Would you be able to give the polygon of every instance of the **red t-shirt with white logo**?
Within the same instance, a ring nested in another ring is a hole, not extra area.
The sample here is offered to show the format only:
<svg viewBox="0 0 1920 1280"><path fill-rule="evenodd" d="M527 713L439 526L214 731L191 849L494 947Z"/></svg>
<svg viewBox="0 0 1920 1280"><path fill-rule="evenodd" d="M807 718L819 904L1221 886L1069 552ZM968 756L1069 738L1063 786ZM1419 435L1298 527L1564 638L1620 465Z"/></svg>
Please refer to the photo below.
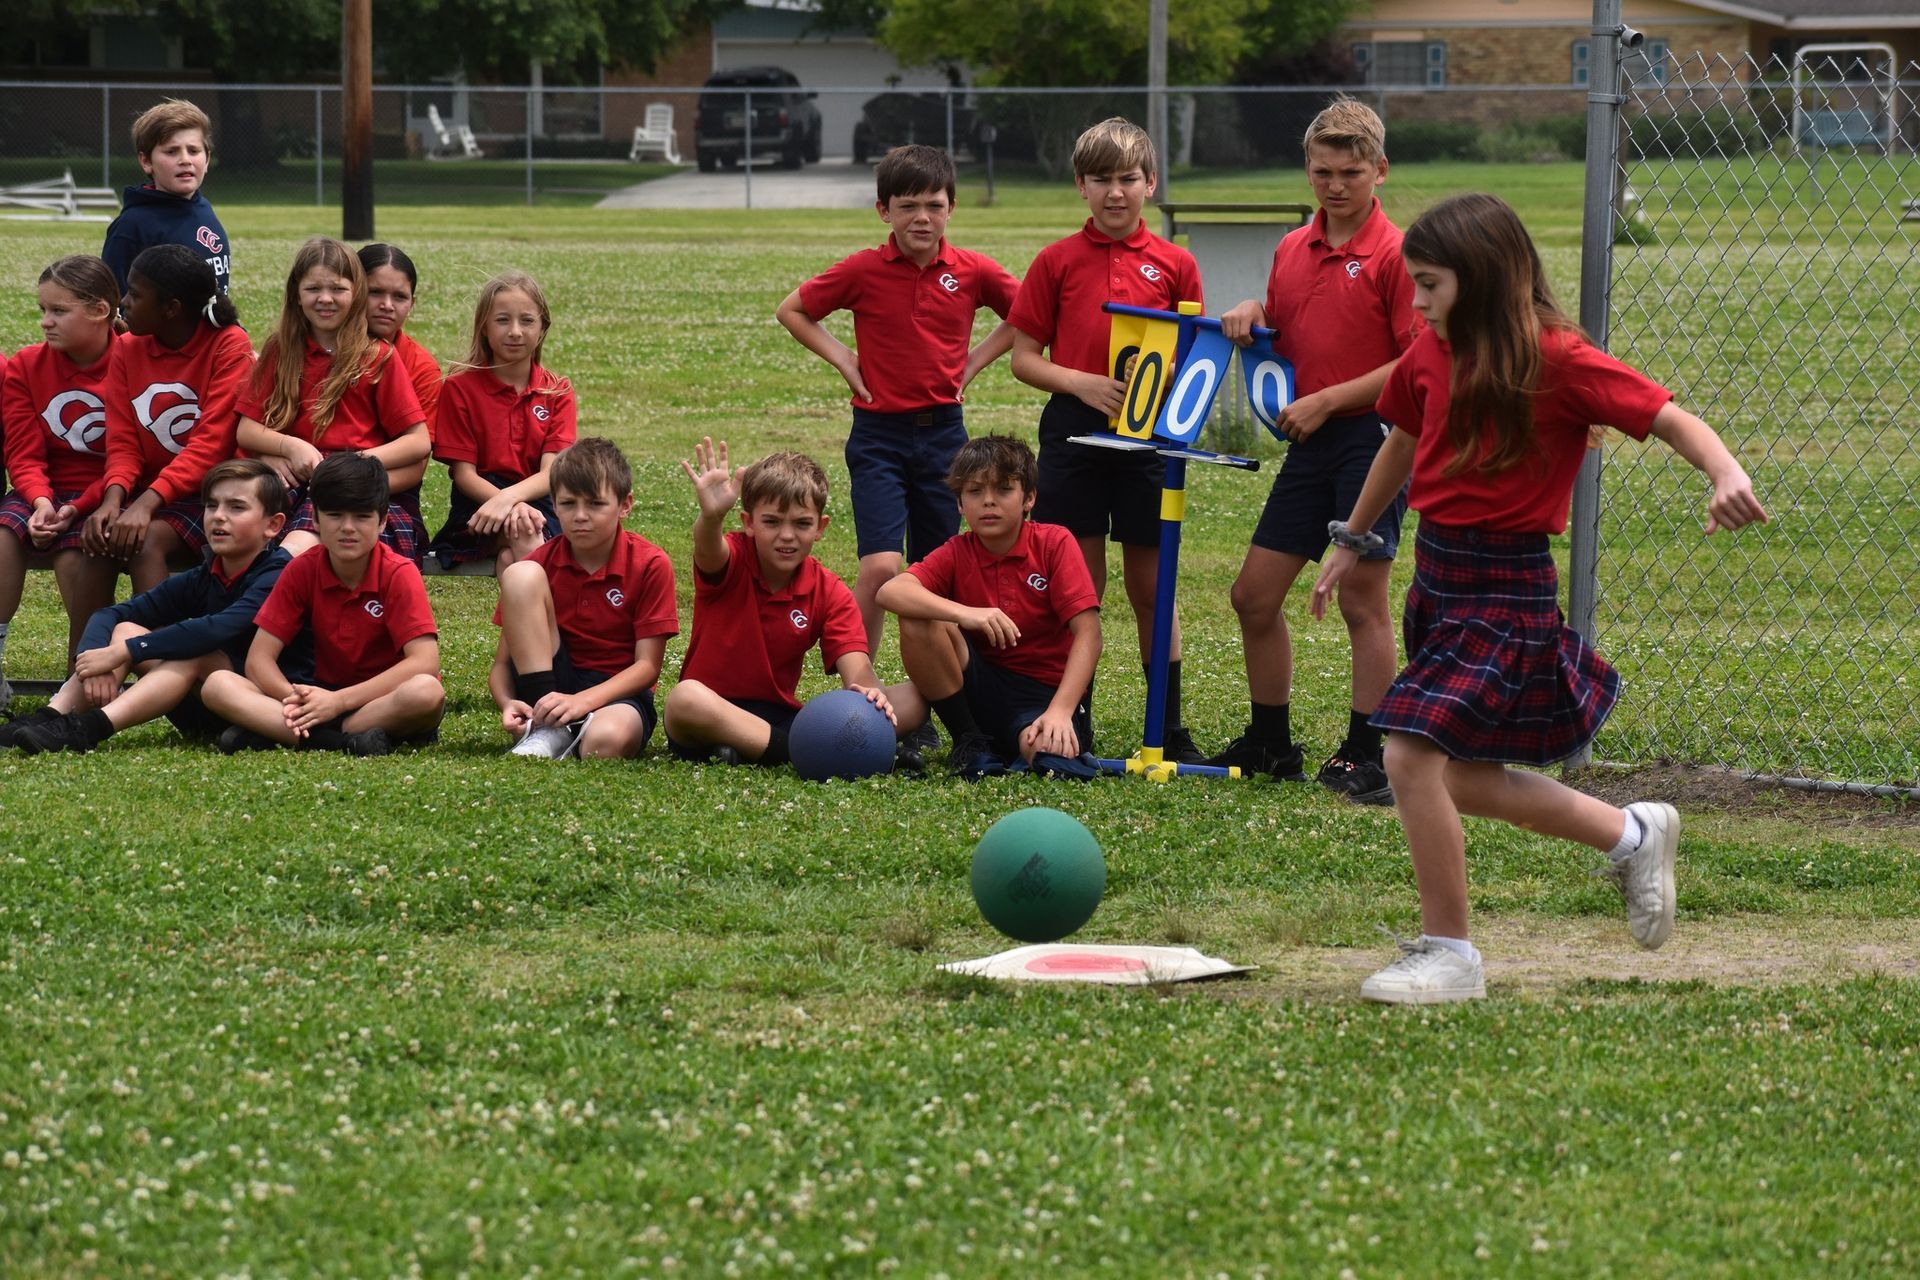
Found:
<svg viewBox="0 0 1920 1280"><path fill-rule="evenodd" d="M350 384L338 402L329 424L316 439L312 413L320 386L332 368L334 356L309 338L303 345L298 417L284 431L327 453L374 449L402 435L425 419L408 372L389 344L375 340L369 349L365 368ZM278 355L263 350L250 383L239 398L239 415L264 424L266 403L271 393Z"/></svg>
<svg viewBox="0 0 1920 1280"><path fill-rule="evenodd" d="M315 683L336 689L357 685L393 667L401 658L407 642L438 633L418 568L383 543L376 543L360 585L349 589L335 573L325 546L314 546L293 559L283 571L256 617L258 627L289 645L303 630L313 633Z"/></svg>
<svg viewBox="0 0 1920 1280"><path fill-rule="evenodd" d="M403 331L396 334L392 344L405 367L412 383L431 439L437 430L437 407L443 380L441 368L430 353Z"/></svg>
<svg viewBox="0 0 1920 1280"><path fill-rule="evenodd" d="M1401 254L1402 233L1386 216L1376 197L1369 217L1345 243L1335 248L1326 242L1327 211L1317 210L1311 223L1286 235L1276 249L1263 305L1268 325L1277 331L1272 347L1296 368L1296 395L1308 395L1365 375L1402 355L1424 324L1412 310L1413 285Z"/></svg>
<svg viewBox="0 0 1920 1280"><path fill-rule="evenodd" d="M1084 558L1072 533L1061 525L1027 522L1006 554L995 556L971 530L957 535L907 569L933 594L972 608L997 607L1010 618L1021 634L1011 647L994 649L983 644L976 647L978 657L1056 687L1062 682L1073 639L1067 624L1075 616L1100 604Z"/></svg>
<svg viewBox="0 0 1920 1280"><path fill-rule="evenodd" d="M795 695L805 654L818 643L824 668L830 673L844 655L869 651L864 626L851 591L842 580L810 556L803 560L785 589L772 591L763 580L754 544L745 532L727 533L728 566L717 580L696 571L693 627L679 678L697 680L728 699L778 702L797 709L801 704Z"/></svg>
<svg viewBox="0 0 1920 1280"><path fill-rule="evenodd" d="M643 537L624 528L617 536L607 564L590 573L575 558L571 542L564 536L548 540L528 557L547 573L557 627L574 666L609 676L633 664L639 641L679 634L674 568L667 553ZM502 609L496 605L492 623L502 625Z"/></svg>
<svg viewBox="0 0 1920 1280"><path fill-rule="evenodd" d="M129 499L150 488L167 504L197 498L207 470L234 455L238 397L252 373L253 353L246 333L236 325L217 328L202 322L187 345L175 351L150 336L127 334L120 337L114 395L109 402L105 484L120 486Z"/></svg>
<svg viewBox="0 0 1920 1280"><path fill-rule="evenodd" d="M82 516L97 507L104 485L108 401L112 394L120 342L110 341L105 354L84 369L65 354L39 342L18 351L0 375L0 441L4 441L5 463L14 489L30 503L43 498L53 502L56 493L82 491L76 506Z"/></svg>
<svg viewBox="0 0 1920 1280"><path fill-rule="evenodd" d="M1114 377L1108 366L1111 316L1102 310L1109 301L1172 312L1182 300L1204 303L1200 272L1190 252L1148 231L1144 220L1126 239L1114 240L1099 230L1090 217L1080 231L1042 249L1022 282L1008 321L1050 351L1051 362L1062 367Z"/></svg>
<svg viewBox="0 0 1920 1280"><path fill-rule="evenodd" d="M800 303L815 322L838 310L852 310L860 373L874 401L851 400L854 407L880 413L900 413L959 403L959 382L971 347L976 311L985 306L1004 319L1013 305L1019 284L1007 270L988 256L940 242L935 259L923 269L901 251L891 235L883 245L853 255L799 286Z"/></svg>
<svg viewBox="0 0 1920 1280"><path fill-rule="evenodd" d="M518 390L487 369L469 369L448 377L440 393L439 418L433 453L442 463L469 462L483 475L508 475L516 482L538 472L543 455L560 452L575 442L577 428L575 399L570 384L536 364L531 370L527 390Z"/></svg>
<svg viewBox="0 0 1920 1280"><path fill-rule="evenodd" d="M1658 412L1673 397L1667 389L1588 343L1583 336L1568 330L1548 330L1542 337L1542 369L1533 404L1536 454L1499 473L1468 469L1450 476L1444 473L1456 454L1446 439L1453 357L1449 346L1430 329L1422 332L1395 368L1377 405L1383 420L1417 438L1408 502L1427 521L1496 531L1558 534L1567 528L1572 488L1587 447L1589 424L1614 426L1635 439L1645 439Z"/></svg>

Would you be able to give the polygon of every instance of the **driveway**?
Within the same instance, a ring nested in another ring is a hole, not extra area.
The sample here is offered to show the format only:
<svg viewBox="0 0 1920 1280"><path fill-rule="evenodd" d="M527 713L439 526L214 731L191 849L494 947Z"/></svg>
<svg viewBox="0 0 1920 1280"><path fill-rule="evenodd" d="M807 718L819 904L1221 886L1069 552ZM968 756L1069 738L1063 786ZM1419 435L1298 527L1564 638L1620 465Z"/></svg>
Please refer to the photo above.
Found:
<svg viewBox="0 0 1920 1280"><path fill-rule="evenodd" d="M792 171L755 164L748 179L740 168L705 174L690 166L682 172L622 189L603 198L595 207L602 209L721 209L754 208L870 208L874 201L874 179L871 165L855 165L846 157L827 157L819 164Z"/></svg>

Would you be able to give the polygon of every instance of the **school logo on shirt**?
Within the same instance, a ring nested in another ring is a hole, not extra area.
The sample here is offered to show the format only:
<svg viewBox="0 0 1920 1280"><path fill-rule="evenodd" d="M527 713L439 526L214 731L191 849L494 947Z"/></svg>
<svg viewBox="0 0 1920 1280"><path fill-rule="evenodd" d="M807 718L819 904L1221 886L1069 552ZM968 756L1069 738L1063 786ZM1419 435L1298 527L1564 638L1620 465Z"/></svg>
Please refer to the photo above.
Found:
<svg viewBox="0 0 1920 1280"><path fill-rule="evenodd" d="M99 446L105 431L104 403L95 395L81 390L67 390L51 398L41 415L49 431L75 452L104 456Z"/></svg>
<svg viewBox="0 0 1920 1280"><path fill-rule="evenodd" d="M531 408L532 416L537 420L544 423L548 421L550 417L550 411L546 405L542 404L537 404Z"/></svg>
<svg viewBox="0 0 1920 1280"><path fill-rule="evenodd" d="M937 282L949 293L956 293L961 285L951 272L941 274Z"/></svg>
<svg viewBox="0 0 1920 1280"><path fill-rule="evenodd" d="M138 421L169 453L179 454L185 446L187 437L199 420L201 413L196 391L188 385L176 382L149 384L132 402Z"/></svg>
<svg viewBox="0 0 1920 1280"><path fill-rule="evenodd" d="M624 593L617 587L611 587L606 591L605 596L610 605L617 609L623 607L625 600Z"/></svg>
<svg viewBox="0 0 1920 1280"><path fill-rule="evenodd" d="M379 599L369 599L364 606L366 612L372 617L376 619L382 618L384 614L384 606Z"/></svg>
<svg viewBox="0 0 1920 1280"><path fill-rule="evenodd" d="M789 619L796 630L803 631L807 629L809 620L806 614L798 608L790 610Z"/></svg>
<svg viewBox="0 0 1920 1280"><path fill-rule="evenodd" d="M1157 282L1162 278L1162 273L1157 267L1150 263L1141 263L1139 270L1141 275L1150 281Z"/></svg>
<svg viewBox="0 0 1920 1280"><path fill-rule="evenodd" d="M197 230L195 238L198 243L210 253L219 254L223 252L224 248L219 236L212 228L202 224Z"/></svg>
<svg viewBox="0 0 1920 1280"><path fill-rule="evenodd" d="M1350 279L1357 279L1363 268L1362 263L1358 260L1349 260L1345 265L1345 271Z"/></svg>
<svg viewBox="0 0 1920 1280"><path fill-rule="evenodd" d="M1026 581L1029 586L1037 592L1044 592L1048 589L1049 581L1044 575L1037 572L1029 575Z"/></svg>

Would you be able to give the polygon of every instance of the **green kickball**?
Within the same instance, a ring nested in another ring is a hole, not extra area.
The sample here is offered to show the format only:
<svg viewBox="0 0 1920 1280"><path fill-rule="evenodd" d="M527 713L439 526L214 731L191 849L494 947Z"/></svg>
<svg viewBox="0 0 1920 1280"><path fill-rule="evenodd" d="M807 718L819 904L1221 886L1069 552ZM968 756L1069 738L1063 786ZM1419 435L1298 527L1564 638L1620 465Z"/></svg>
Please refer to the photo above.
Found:
<svg viewBox="0 0 1920 1280"><path fill-rule="evenodd" d="M1034 806L1010 813L992 824L975 847L971 867L971 889L983 917L996 929L1014 939L1030 943L1052 942L1074 933L1093 916L1105 888L1106 870L1101 848L1091 832L1073 817L1054 809Z"/></svg>

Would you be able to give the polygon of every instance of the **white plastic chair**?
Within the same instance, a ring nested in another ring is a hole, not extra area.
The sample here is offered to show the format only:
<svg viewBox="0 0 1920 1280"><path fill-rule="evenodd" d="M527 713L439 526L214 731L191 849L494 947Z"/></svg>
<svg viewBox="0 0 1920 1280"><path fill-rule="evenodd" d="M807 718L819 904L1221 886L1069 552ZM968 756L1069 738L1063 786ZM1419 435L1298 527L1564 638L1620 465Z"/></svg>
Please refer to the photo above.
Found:
<svg viewBox="0 0 1920 1280"><path fill-rule="evenodd" d="M629 157L630 161L638 162L650 155L656 155L666 163L677 165L685 163L678 150L673 121L674 107L665 103L654 103L647 106L643 124L635 127Z"/></svg>

